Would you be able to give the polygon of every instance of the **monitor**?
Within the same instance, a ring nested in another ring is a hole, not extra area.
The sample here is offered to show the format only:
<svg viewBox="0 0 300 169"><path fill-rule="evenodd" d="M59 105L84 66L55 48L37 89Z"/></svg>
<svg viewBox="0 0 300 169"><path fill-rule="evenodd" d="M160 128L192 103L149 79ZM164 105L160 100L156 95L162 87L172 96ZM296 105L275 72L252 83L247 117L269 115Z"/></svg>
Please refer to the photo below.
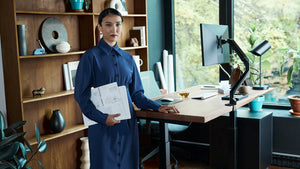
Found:
<svg viewBox="0 0 300 169"><path fill-rule="evenodd" d="M228 43L223 43L222 40L228 41L227 40L229 39L228 26L226 25L222 25L204 24L200 24L201 47L202 49L202 65L204 66L221 64L226 63L230 63L230 48Z"/></svg>

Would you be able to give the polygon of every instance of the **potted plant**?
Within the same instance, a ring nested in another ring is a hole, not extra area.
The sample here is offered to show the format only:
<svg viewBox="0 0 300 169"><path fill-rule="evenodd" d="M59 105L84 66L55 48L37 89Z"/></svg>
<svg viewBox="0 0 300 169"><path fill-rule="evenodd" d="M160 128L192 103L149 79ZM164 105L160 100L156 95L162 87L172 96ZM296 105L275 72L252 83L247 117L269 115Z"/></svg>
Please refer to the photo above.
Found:
<svg viewBox="0 0 300 169"><path fill-rule="evenodd" d="M37 146L36 150L33 151L28 141L24 138L25 132L19 133L18 134L16 130L21 127L27 122L25 121L21 121L13 124L6 128L5 126L6 126L2 112L0 110L0 128L1 132L0 139L0 169L32 169L28 165L36 154L39 152L43 153L46 151L47 147L45 141L40 140L40 135L39 130L35 124L35 132L38 145ZM28 159L27 152L31 150L31 155ZM44 168L41 162L40 161L35 159L41 166L43 168Z"/></svg>
<svg viewBox="0 0 300 169"><path fill-rule="evenodd" d="M246 56L249 58L250 64L250 73L247 79L246 80L247 84L252 86L253 85L257 85L259 82L260 77L259 66L259 57L256 56L251 53L250 50L254 48L260 41L258 41L259 39L256 34L256 26L250 23L248 30L250 34L249 35L247 38L247 43L248 41L249 46L245 52ZM266 70L270 69L271 65L271 64L268 60L268 59L271 55L270 53L266 53L262 56L262 61L261 66L262 64L262 70ZM243 65L241 61L237 55L235 54L237 53L233 53L231 58L232 60L231 61L232 65L238 67L235 65Z"/></svg>
<svg viewBox="0 0 300 169"><path fill-rule="evenodd" d="M292 49L288 49L283 56L283 63L282 61L281 65L280 74L282 78L283 76L283 71L284 73L286 69L287 71L287 82L290 87L293 88L293 82L292 84L293 78L293 77L299 76L299 71L300 57L300 52ZM289 95L288 98L292 108L292 110L290 110L291 114L300 116L300 95Z"/></svg>
<svg viewBox="0 0 300 169"><path fill-rule="evenodd" d="M252 86L255 85L259 84L260 75L259 68L260 60L258 56L253 55L250 51L252 49L260 42L259 39L256 34L256 26L250 23L248 30L250 34L247 38L247 41L249 45L248 49L244 52L249 59L250 65L250 72L245 84ZM265 95L262 95L257 98L248 104L251 112L256 112L261 110L265 99ZM261 57L262 63L261 61L262 70L266 70L271 68L271 64L268 60L268 59L271 55L270 53L266 53ZM237 53L233 53L231 58L232 60L231 61L232 65L239 68L239 65L243 65L240 60L236 54ZM241 68L243 72L245 68Z"/></svg>

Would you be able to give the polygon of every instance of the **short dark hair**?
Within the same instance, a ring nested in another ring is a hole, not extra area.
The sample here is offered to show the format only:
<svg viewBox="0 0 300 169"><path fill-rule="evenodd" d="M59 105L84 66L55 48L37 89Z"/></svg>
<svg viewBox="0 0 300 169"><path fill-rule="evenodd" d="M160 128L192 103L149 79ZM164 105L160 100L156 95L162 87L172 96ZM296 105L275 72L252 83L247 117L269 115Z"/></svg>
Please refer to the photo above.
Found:
<svg viewBox="0 0 300 169"><path fill-rule="evenodd" d="M117 15L121 17L122 22L123 22L123 18L121 13L117 10L113 8L107 8L103 10L100 14L98 19L98 23L99 23L101 27L102 25L103 18L110 14L115 15Z"/></svg>

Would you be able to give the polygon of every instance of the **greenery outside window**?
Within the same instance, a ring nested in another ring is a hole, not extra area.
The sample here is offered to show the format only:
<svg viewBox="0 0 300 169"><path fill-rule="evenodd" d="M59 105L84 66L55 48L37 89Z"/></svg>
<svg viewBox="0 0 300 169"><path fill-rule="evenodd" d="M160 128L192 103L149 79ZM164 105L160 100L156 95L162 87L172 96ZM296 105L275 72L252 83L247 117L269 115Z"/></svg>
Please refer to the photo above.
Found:
<svg viewBox="0 0 300 169"><path fill-rule="evenodd" d="M288 68L285 69L284 77L280 77L280 65L283 60L282 58L286 53L288 49L300 50L300 43L299 39L300 35L300 0L267 0L263 1L259 0L234 0L234 37L239 45L247 55L255 64L259 64L259 57L256 57L250 54L249 50L260 43L264 39L268 40L271 44L272 48L264 55L262 57L262 83L276 88L275 91L267 95L266 98L265 104L290 105L286 95L300 94L300 74L294 75L299 77L294 78L293 85L291 89L287 83L286 77ZM249 42L249 38L256 41L253 45ZM258 65L254 66L258 68Z"/></svg>
<svg viewBox="0 0 300 169"><path fill-rule="evenodd" d="M290 105L286 96L294 94L300 94L300 71L293 79L293 88L289 87L286 80L287 68L283 77L280 77L280 66L283 61L283 57L286 53L288 49L300 50L300 43L299 39L300 35L300 0L268 0L264 1L256 0L234 0L234 39L253 62L253 65L258 69L259 57L252 56L249 51L260 42L265 39L271 43L272 47L267 53L262 56L262 83L277 88L266 96L265 104L274 105ZM175 43L176 63L176 90L181 89L200 84L218 84L219 80L219 65L203 67L201 57L200 32L199 23L215 24L219 24L219 0L214 0L210 1L204 0L174 0ZM249 37L256 39L254 44L249 43ZM233 68L238 66L232 63Z"/></svg>
<svg viewBox="0 0 300 169"><path fill-rule="evenodd" d="M175 43L176 63L176 88L177 90L201 84L219 84L219 66L217 65L210 66L204 67L202 65L201 50L200 33L200 23L213 24L219 24L219 0L174 0Z"/></svg>

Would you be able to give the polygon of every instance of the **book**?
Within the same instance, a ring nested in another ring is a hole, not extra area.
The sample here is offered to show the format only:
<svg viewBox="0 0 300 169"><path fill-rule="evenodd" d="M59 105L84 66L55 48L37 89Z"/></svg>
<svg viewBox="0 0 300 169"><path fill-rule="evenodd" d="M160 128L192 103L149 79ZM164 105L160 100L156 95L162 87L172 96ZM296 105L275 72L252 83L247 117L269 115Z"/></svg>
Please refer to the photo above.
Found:
<svg viewBox="0 0 300 169"><path fill-rule="evenodd" d="M142 46L146 46L146 39L145 26L135 26L131 29L134 30L140 30L140 35L141 39L140 44Z"/></svg>
<svg viewBox="0 0 300 169"><path fill-rule="evenodd" d="M76 73L79 62L80 61L71 61L73 62L69 62L67 63L68 67L69 75L70 84L70 88L73 90L75 87L75 83Z"/></svg>
<svg viewBox="0 0 300 169"><path fill-rule="evenodd" d="M69 75L68 64L63 64L63 72L64 80L65 90L70 90L71 89Z"/></svg>

